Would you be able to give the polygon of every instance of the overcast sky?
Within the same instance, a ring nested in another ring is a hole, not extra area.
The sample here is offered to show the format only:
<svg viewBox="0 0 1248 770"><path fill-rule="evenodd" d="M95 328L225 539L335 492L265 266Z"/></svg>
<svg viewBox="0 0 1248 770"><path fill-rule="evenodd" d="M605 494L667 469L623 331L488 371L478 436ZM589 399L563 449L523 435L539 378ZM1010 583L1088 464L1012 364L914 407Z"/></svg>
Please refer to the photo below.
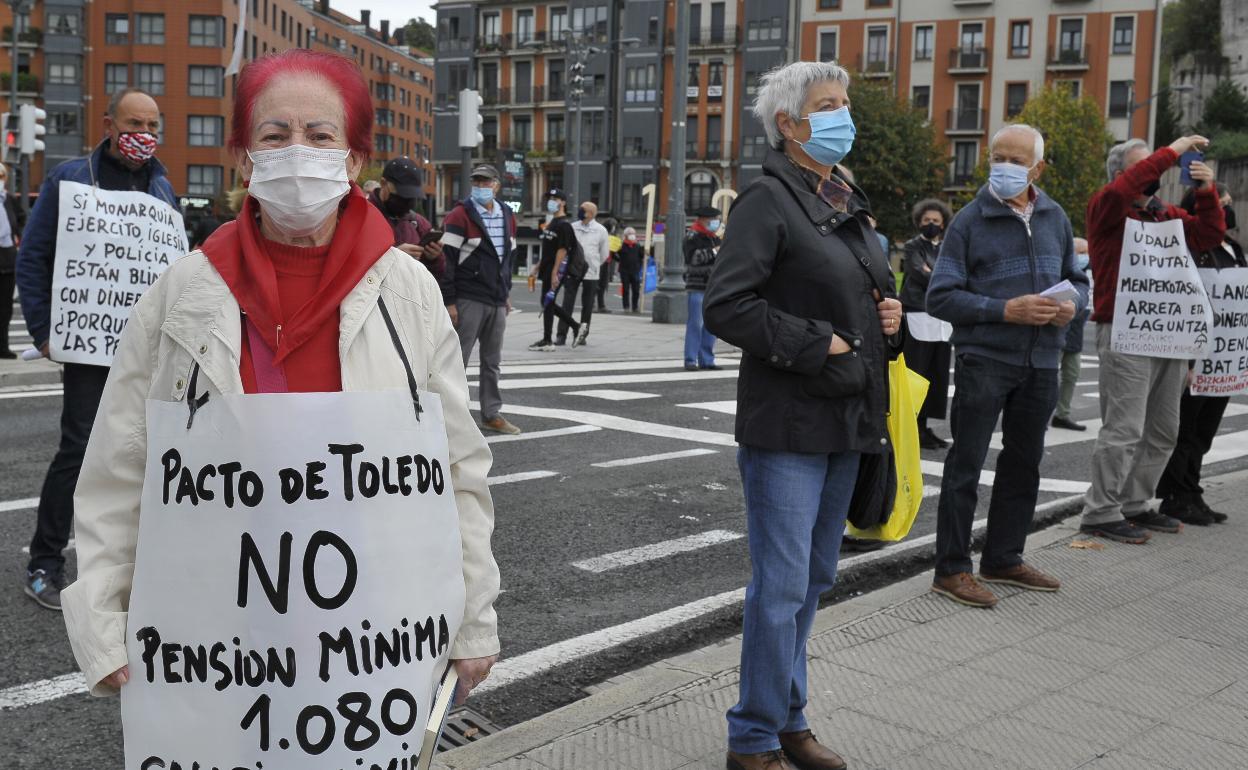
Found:
<svg viewBox="0 0 1248 770"><path fill-rule="evenodd" d="M381 19L390 19L392 27L404 25L411 18L423 18L431 24L435 24L436 14L432 7L435 0L331 0L331 7L359 19L359 9L370 9L372 13L372 25L375 29Z"/></svg>

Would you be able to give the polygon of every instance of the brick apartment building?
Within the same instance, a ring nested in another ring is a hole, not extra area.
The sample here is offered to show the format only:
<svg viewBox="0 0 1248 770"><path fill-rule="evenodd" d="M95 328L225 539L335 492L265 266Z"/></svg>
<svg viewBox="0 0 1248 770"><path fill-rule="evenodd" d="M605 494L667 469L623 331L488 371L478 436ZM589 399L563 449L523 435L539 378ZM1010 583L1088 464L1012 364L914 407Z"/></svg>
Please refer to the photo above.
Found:
<svg viewBox="0 0 1248 770"><path fill-rule="evenodd" d="M884 78L926 110L949 150L949 191L965 184L993 132L1019 111L1030 94L1054 81L1066 81L1101 104L1114 137L1149 136L1155 103L1142 104L1155 90L1161 0L691 0L686 152L686 209L707 203L719 187L739 188L760 172L766 148L762 127L749 112L761 73L796 59L836 61L862 77ZM582 110L582 161L579 196L596 200L604 210L633 223L645 220L642 186L657 181L659 217L666 208L666 168L673 149L670 142L674 7L672 0L480 0L439 4L434 151L440 209L459 196L458 91L475 87L485 96L484 142L475 155L496 161L499 149L525 152L526 184L520 207L534 219L543 189L570 181L572 113L565 101L570 59L561 41L566 29L585 36L603 51L588 60Z"/></svg>
<svg viewBox="0 0 1248 770"><path fill-rule="evenodd" d="M93 0L37 0L30 12L19 18L19 102L38 102L48 113L45 153L32 159L31 192L35 192L46 168L90 151L103 137L102 117L111 93L128 86L142 87L154 95L162 111L163 129L159 153L176 191L197 205L235 184L236 171L225 147L236 77L223 74L232 55L239 16L238 0ZM250 0L244 31L244 63L270 52L296 47L337 52L357 60L369 83L375 110L375 152L379 161L406 155L426 164L432 160L433 67L425 53L402 46L385 20L374 29L366 12L360 21L333 10L328 0ZM0 5L0 23L11 29L12 15L7 5ZM10 96L6 82L0 101L7 108ZM10 56L7 36L2 56ZM432 166L426 176L432 190Z"/></svg>

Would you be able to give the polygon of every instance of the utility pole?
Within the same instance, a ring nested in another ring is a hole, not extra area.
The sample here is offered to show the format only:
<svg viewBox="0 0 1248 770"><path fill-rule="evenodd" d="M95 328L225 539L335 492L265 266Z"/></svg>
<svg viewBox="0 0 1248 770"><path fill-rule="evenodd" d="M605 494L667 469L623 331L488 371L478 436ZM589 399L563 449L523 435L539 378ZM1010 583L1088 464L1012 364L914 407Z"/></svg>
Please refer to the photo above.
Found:
<svg viewBox="0 0 1248 770"><path fill-rule="evenodd" d="M688 303L685 291L683 247L685 225L684 190L687 107L687 92L690 3L676 0L673 66L673 88L671 96L671 146L669 176L669 206L665 223L663 268L653 307L653 321L659 323L685 323L688 312Z"/></svg>
<svg viewBox="0 0 1248 770"><path fill-rule="evenodd" d="M17 102L18 97L19 27L19 17L28 11L30 6L29 0L7 0L12 12L11 41L11 61L9 113L15 115L20 114ZM24 213L28 210L28 197L27 193L28 183L27 175L28 165L23 155L21 160L13 162L9 177L14 180L18 175L19 163L22 168L21 179L21 192L19 200L19 205ZM9 126L4 126L6 132Z"/></svg>

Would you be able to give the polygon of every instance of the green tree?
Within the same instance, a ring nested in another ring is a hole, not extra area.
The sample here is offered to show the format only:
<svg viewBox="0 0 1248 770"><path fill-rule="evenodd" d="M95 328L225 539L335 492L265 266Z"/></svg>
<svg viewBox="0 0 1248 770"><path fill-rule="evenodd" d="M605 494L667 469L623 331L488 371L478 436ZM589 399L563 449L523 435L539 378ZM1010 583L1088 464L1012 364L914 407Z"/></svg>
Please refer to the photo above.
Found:
<svg viewBox="0 0 1248 770"><path fill-rule="evenodd" d="M856 182L868 196L880 230L894 240L904 240L912 234L911 207L920 200L938 194L942 188L947 159L933 126L928 122L926 111L915 109L910 103L894 94L889 84L857 77L849 90L854 121L858 131L853 150L846 160Z"/></svg>
<svg viewBox="0 0 1248 770"><path fill-rule="evenodd" d="M414 18L398 31L403 35L401 43L427 52L433 52L436 48L436 29L423 18Z"/></svg>
<svg viewBox="0 0 1248 770"><path fill-rule="evenodd" d="M1207 133L1211 138L1225 132L1239 132L1248 131L1248 95L1230 79L1222 79L1216 86L1206 101L1200 123L1200 131Z"/></svg>
<svg viewBox="0 0 1248 770"><path fill-rule="evenodd" d="M1198 64L1205 66L1220 66L1223 62L1221 39L1221 16L1219 0L1176 0L1164 6L1162 25L1162 61L1172 61L1189 53L1193 54Z"/></svg>
<svg viewBox="0 0 1248 770"><path fill-rule="evenodd" d="M1154 129L1155 143L1158 147L1169 144L1182 135L1181 116L1171 98L1171 92L1164 87L1157 99L1157 109Z"/></svg>

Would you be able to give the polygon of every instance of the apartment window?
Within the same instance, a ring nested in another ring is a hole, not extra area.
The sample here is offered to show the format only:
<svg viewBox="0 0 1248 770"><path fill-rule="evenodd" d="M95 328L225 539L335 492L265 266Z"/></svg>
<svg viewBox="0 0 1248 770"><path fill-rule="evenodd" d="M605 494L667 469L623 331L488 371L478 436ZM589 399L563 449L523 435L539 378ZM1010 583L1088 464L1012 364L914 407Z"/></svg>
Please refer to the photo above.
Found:
<svg viewBox="0 0 1248 770"><path fill-rule="evenodd" d="M711 5L711 15L710 28L711 42L715 44L722 44L725 39L725 18L726 10L724 2L713 2Z"/></svg>
<svg viewBox="0 0 1248 770"><path fill-rule="evenodd" d="M498 119L495 117L487 117L483 119L482 128L482 132L484 139L482 147L483 151L488 153L492 153L496 151L498 147Z"/></svg>
<svg viewBox="0 0 1248 770"><path fill-rule="evenodd" d="M595 37L604 42L607 36L608 16L606 5L593 6L573 9L571 26L574 31Z"/></svg>
<svg viewBox="0 0 1248 770"><path fill-rule="evenodd" d="M687 156L696 156L698 145L698 117L691 115L687 117L686 126L686 133L685 138L686 146L685 151Z"/></svg>
<svg viewBox="0 0 1248 770"><path fill-rule="evenodd" d="M604 152L605 114L600 111L584 114L582 128L582 151L586 154L598 154Z"/></svg>
<svg viewBox="0 0 1248 770"><path fill-rule="evenodd" d="M657 98L656 84L657 78L657 65L652 63L643 66L629 67L626 73L625 102L654 102Z"/></svg>
<svg viewBox="0 0 1248 770"><path fill-rule="evenodd" d="M218 66L190 65L188 73L188 95L194 97L210 97L219 98L224 96L223 68Z"/></svg>
<svg viewBox="0 0 1248 770"><path fill-rule="evenodd" d="M970 181L972 177L978 161L978 142L954 142L954 159L953 180L954 184L962 184Z"/></svg>
<svg viewBox="0 0 1248 770"><path fill-rule="evenodd" d="M565 120L563 115L547 116L546 133L547 150L562 154L566 143Z"/></svg>
<svg viewBox="0 0 1248 770"><path fill-rule="evenodd" d="M122 14L106 14L105 21L106 44L128 45L130 41L130 20L128 15Z"/></svg>
<svg viewBox="0 0 1248 770"><path fill-rule="evenodd" d="M762 73L754 72L746 72L744 87L746 96L752 98L756 96L759 88L759 84Z"/></svg>
<svg viewBox="0 0 1248 770"><path fill-rule="evenodd" d="M769 19L751 21L747 23L747 40L752 41L774 41L783 39L784 24L779 16L774 16Z"/></svg>
<svg viewBox="0 0 1248 770"><path fill-rule="evenodd" d="M868 8L885 8L891 6L891 0L868 0L867 5Z"/></svg>
<svg viewBox="0 0 1248 770"><path fill-rule="evenodd" d="M819 0L818 6L819 10L839 10L841 7L841 0Z"/></svg>
<svg viewBox="0 0 1248 770"><path fill-rule="evenodd" d="M224 43L225 22L223 17L217 16L205 16L191 15L189 19L189 45L197 47L222 47Z"/></svg>
<svg viewBox="0 0 1248 770"><path fill-rule="evenodd" d="M715 179L710 173L703 171L696 171L689 176L686 182L686 211L692 211L705 206L710 206L716 188Z"/></svg>
<svg viewBox="0 0 1248 770"><path fill-rule="evenodd" d="M912 103L915 108L926 112L930 112L930 108L931 86L926 85L912 86Z"/></svg>
<svg viewBox="0 0 1248 770"><path fill-rule="evenodd" d="M744 137L742 145L742 157L748 159L762 159L766 154L767 147L765 135Z"/></svg>
<svg viewBox="0 0 1248 770"><path fill-rule="evenodd" d="M1006 118L1009 119L1015 117L1021 113L1025 105L1028 98L1028 83L1008 83L1006 86Z"/></svg>
<svg viewBox="0 0 1248 770"><path fill-rule="evenodd" d="M723 120L722 116L716 115L711 115L707 117L707 130L706 155L708 158L715 159L722 157L723 153L722 140L723 142Z"/></svg>
<svg viewBox="0 0 1248 770"><path fill-rule="evenodd" d="M49 134L60 135L71 135L80 133L81 120L79 110L64 110L48 111L47 130Z"/></svg>
<svg viewBox="0 0 1248 770"><path fill-rule="evenodd" d="M515 149L526 150L532 145L532 118L529 116L514 116L512 124L511 146Z"/></svg>
<svg viewBox="0 0 1248 770"><path fill-rule="evenodd" d="M106 93L112 94L129 86L129 69L127 64L105 64L105 89Z"/></svg>
<svg viewBox="0 0 1248 770"><path fill-rule="evenodd" d="M648 21L647 42L649 46L657 45L659 41L659 20L657 16L651 16Z"/></svg>
<svg viewBox="0 0 1248 770"><path fill-rule="evenodd" d="M1110 81L1108 112L1110 118L1123 118L1128 117L1131 100L1131 81Z"/></svg>
<svg viewBox="0 0 1248 770"><path fill-rule="evenodd" d="M516 12L516 39L518 44L522 44L532 40L534 37L534 12L531 10L521 10Z"/></svg>
<svg viewBox="0 0 1248 770"><path fill-rule="evenodd" d="M1082 55L1083 43L1083 19L1062 19L1060 23L1059 44L1059 50L1063 61L1078 61Z"/></svg>
<svg viewBox="0 0 1248 770"><path fill-rule="evenodd" d="M700 74L701 64L698 62L690 62L688 66L687 97L689 101L697 101L700 93Z"/></svg>
<svg viewBox="0 0 1248 770"><path fill-rule="evenodd" d="M47 74L47 83L52 84L75 85L81 83L80 70L80 61L75 57L64 57L48 55Z"/></svg>
<svg viewBox="0 0 1248 770"><path fill-rule="evenodd" d="M390 154L394 153L395 145L395 137L387 134L376 134L374 138L374 145L377 152L385 154Z"/></svg>
<svg viewBox="0 0 1248 770"><path fill-rule="evenodd" d="M1114 17L1113 23L1112 54L1132 54L1134 46L1134 17L1128 16Z"/></svg>
<svg viewBox="0 0 1248 770"><path fill-rule="evenodd" d="M1070 89L1071 97L1077 99L1081 96L1081 80L1058 80L1055 84L1059 87L1065 87Z"/></svg>
<svg viewBox="0 0 1248 770"><path fill-rule="evenodd" d="M223 146L224 126L224 118L220 116L204 116L190 115L188 119L188 142L189 146L210 147L218 147Z"/></svg>
<svg viewBox="0 0 1248 770"><path fill-rule="evenodd" d="M500 36L500 16L495 12L490 14L483 14L481 18L482 24L482 37L485 44L489 45L498 43Z"/></svg>
<svg viewBox="0 0 1248 770"><path fill-rule="evenodd" d="M47 25L49 34L70 35L79 35L81 27L81 17L79 13L71 11L51 12L47 13Z"/></svg>
<svg viewBox="0 0 1248 770"><path fill-rule="evenodd" d="M1010 25L1010 58L1026 58L1030 56L1031 48L1031 21L1013 21Z"/></svg>
<svg viewBox="0 0 1248 770"><path fill-rule="evenodd" d="M915 27L914 60L930 60L933 58L934 40L934 28L929 25L924 25Z"/></svg>
<svg viewBox="0 0 1248 770"><path fill-rule="evenodd" d="M966 23L962 25L960 35L960 45L961 51L965 54L973 54L977 52L982 52L984 47L984 25L980 22Z"/></svg>
<svg viewBox="0 0 1248 770"><path fill-rule="evenodd" d="M139 13L137 17L137 42L142 45L165 45L165 16L161 14L151 14Z"/></svg>
<svg viewBox="0 0 1248 770"><path fill-rule="evenodd" d="M389 109L380 108L375 110L375 125L385 127L393 126L395 122L395 113Z"/></svg>
<svg viewBox="0 0 1248 770"><path fill-rule="evenodd" d="M621 185L621 213L627 215L638 213L640 210L639 204L642 197L640 184L633 183Z"/></svg>
<svg viewBox="0 0 1248 770"><path fill-rule="evenodd" d="M568 16L566 7L564 8L554 8L550 9L550 21L549 25L550 31L550 38L553 42L561 39L564 33L568 28Z"/></svg>
<svg viewBox="0 0 1248 770"><path fill-rule="evenodd" d="M643 157L647 154L643 137L624 137L623 156L629 158Z"/></svg>
<svg viewBox="0 0 1248 770"><path fill-rule="evenodd" d="M880 72L888 70L888 50L887 46L888 34L888 28L882 26L868 27L867 37L866 70Z"/></svg>
<svg viewBox="0 0 1248 770"><path fill-rule="evenodd" d="M819 32L819 61L824 62L834 62L837 60L838 34L837 30L828 30Z"/></svg>
<svg viewBox="0 0 1248 770"><path fill-rule="evenodd" d="M720 60L711 60L708 65L708 79L707 92L708 100L712 102L717 102L722 101L724 89L723 83L724 77L724 63Z"/></svg>
<svg viewBox="0 0 1248 770"><path fill-rule="evenodd" d="M223 170L222 166L200 165L188 165L187 170L188 185L187 190L188 195L215 196L222 190Z"/></svg>
<svg viewBox="0 0 1248 770"><path fill-rule="evenodd" d="M163 64L136 64L136 86L153 95L163 95L165 91L165 69Z"/></svg>

